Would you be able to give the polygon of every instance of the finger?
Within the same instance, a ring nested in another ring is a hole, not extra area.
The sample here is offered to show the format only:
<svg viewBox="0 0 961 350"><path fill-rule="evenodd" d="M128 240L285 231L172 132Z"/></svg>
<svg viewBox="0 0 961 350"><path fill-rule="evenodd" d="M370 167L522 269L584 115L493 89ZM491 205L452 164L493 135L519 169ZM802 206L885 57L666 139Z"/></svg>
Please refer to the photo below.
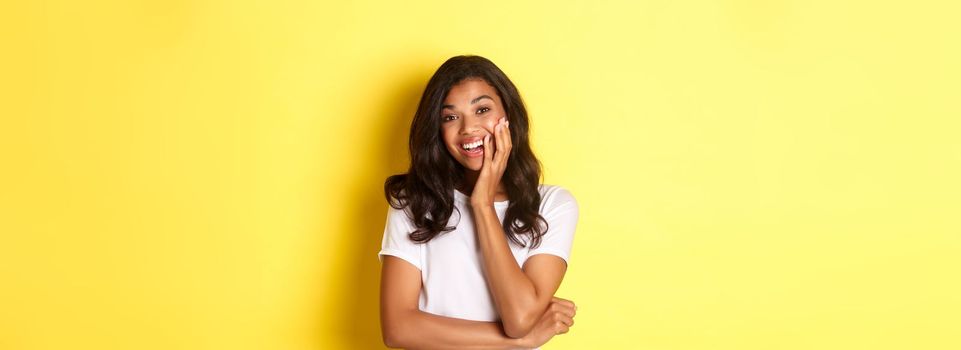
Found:
<svg viewBox="0 0 961 350"><path fill-rule="evenodd" d="M489 167L492 159L492 154L494 151L491 146L490 139L491 135L486 135L484 139L484 161L482 167L485 168Z"/></svg>
<svg viewBox="0 0 961 350"><path fill-rule="evenodd" d="M568 305L561 303L552 303L550 309L561 314L565 315L569 317L574 317L576 314L576 309Z"/></svg>
<svg viewBox="0 0 961 350"><path fill-rule="evenodd" d="M569 326L573 325L573 318L562 314L555 314L555 321L569 327Z"/></svg>
<svg viewBox="0 0 961 350"><path fill-rule="evenodd" d="M505 148L505 152L508 156L509 155L512 148L512 142L509 125L509 121L505 120L504 131Z"/></svg>
<svg viewBox="0 0 961 350"><path fill-rule="evenodd" d="M573 301L561 298L555 297L554 296L552 300L555 302L558 302L567 305L576 309L576 306Z"/></svg>
<svg viewBox="0 0 961 350"><path fill-rule="evenodd" d="M498 164L505 164L507 157L509 153L509 140L507 131L506 118L504 123L499 124L498 134L496 142L498 151Z"/></svg>

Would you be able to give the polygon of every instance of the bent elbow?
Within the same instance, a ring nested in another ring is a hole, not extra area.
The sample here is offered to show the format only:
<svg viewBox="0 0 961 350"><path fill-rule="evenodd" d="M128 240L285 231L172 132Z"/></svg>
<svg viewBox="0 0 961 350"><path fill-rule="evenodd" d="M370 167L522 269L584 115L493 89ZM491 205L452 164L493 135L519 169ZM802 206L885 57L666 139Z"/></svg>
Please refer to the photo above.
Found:
<svg viewBox="0 0 961 350"><path fill-rule="evenodd" d="M389 348L395 349L396 348L405 348L404 341L400 336L397 332L392 331L386 328L382 332L382 336L384 345Z"/></svg>
<svg viewBox="0 0 961 350"><path fill-rule="evenodd" d="M532 327L513 326L515 327L505 327L505 332L508 337L515 339L519 339L525 336L530 333Z"/></svg>
<svg viewBox="0 0 961 350"><path fill-rule="evenodd" d="M392 317L381 318L381 332L384 345L389 348L404 348L408 347L407 340L404 334L408 333L402 326L405 322L401 319L399 319Z"/></svg>
<svg viewBox="0 0 961 350"><path fill-rule="evenodd" d="M536 320L531 317L520 317L512 320L502 320L505 333L508 337L516 339L522 338L530 333Z"/></svg>
<svg viewBox="0 0 961 350"><path fill-rule="evenodd" d="M384 344L387 348L394 349L399 349L403 347L394 339L389 337L385 336L383 339Z"/></svg>

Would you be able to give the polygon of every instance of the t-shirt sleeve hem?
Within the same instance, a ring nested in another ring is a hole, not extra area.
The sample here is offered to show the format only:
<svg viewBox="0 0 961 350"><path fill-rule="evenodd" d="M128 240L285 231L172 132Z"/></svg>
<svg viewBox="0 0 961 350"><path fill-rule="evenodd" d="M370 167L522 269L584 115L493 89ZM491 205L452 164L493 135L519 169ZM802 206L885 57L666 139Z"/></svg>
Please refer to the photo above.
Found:
<svg viewBox="0 0 961 350"><path fill-rule="evenodd" d="M414 265L417 269L422 270L419 260L414 257L409 253L394 249L382 249L378 254L378 259L383 263L383 255L388 255L395 256L404 260Z"/></svg>
<svg viewBox="0 0 961 350"><path fill-rule="evenodd" d="M551 249L537 249L539 250L531 251L528 255L528 259L534 255L543 254L547 254L557 256L563 259L567 264L569 261L569 255L563 251Z"/></svg>

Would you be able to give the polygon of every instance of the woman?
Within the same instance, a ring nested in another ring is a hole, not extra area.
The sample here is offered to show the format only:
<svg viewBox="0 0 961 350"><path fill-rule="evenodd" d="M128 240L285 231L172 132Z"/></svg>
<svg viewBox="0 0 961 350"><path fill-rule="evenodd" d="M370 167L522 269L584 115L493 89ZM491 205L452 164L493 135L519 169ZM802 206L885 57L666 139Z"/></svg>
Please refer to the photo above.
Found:
<svg viewBox="0 0 961 350"><path fill-rule="evenodd" d="M408 173L388 177L384 191L390 206L382 245L381 316L382 332L386 346L405 348L507 349L540 347L556 334L566 333L572 325L576 307L571 301L554 297L566 271L578 214L577 203L568 191L558 186L540 184L540 165L528 143L529 119L516 87L496 65L480 56L455 56L442 64L428 82L411 125L409 145L411 164Z"/></svg>

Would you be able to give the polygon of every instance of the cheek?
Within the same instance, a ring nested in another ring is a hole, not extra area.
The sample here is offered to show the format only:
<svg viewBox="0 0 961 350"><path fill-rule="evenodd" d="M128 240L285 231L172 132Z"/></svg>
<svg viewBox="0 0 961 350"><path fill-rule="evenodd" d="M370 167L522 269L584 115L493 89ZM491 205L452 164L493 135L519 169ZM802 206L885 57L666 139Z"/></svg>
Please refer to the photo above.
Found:
<svg viewBox="0 0 961 350"><path fill-rule="evenodd" d="M483 124L483 127L488 133L493 135L494 131L494 127L496 126L498 121L502 117L492 115L491 117L486 119Z"/></svg>
<svg viewBox="0 0 961 350"><path fill-rule="evenodd" d="M447 127L442 127L441 134L444 143L446 147L450 147L451 144L457 140L457 132L455 128Z"/></svg>

